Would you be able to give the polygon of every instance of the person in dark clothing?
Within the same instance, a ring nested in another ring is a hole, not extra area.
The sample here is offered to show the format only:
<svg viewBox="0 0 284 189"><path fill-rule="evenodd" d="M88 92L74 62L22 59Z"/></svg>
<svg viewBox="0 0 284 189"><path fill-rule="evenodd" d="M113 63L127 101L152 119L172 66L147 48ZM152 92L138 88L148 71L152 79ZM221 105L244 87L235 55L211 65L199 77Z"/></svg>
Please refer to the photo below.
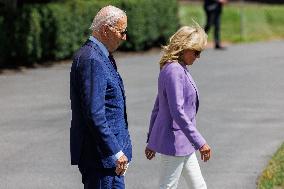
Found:
<svg viewBox="0 0 284 189"><path fill-rule="evenodd" d="M206 19L205 32L208 33L212 25L214 25L214 33L215 49L226 49L222 46L221 45L220 32L221 18L222 8L225 3L227 3L227 0L205 0L204 3L204 9L206 13Z"/></svg>

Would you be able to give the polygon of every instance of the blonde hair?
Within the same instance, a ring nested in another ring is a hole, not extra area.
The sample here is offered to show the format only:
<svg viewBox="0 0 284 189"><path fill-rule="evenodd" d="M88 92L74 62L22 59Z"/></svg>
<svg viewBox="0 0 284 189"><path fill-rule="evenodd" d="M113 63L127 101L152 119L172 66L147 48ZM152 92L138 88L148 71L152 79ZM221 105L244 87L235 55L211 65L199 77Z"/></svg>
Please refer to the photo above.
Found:
<svg viewBox="0 0 284 189"><path fill-rule="evenodd" d="M160 65L160 70L167 62L168 61L179 61L181 58L182 52L187 49L200 51L204 50L205 47L207 43L207 35L203 29L195 22L195 26L184 26L180 28L177 32L170 37L168 45L162 47L163 49L163 55L159 63Z"/></svg>

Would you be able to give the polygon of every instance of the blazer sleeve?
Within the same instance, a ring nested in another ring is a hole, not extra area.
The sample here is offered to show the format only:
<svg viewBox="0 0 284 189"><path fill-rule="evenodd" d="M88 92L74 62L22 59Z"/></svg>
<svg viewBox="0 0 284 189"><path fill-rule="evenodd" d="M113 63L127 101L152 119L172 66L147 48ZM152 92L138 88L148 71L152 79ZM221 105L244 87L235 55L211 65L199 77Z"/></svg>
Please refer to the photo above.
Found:
<svg viewBox="0 0 284 189"><path fill-rule="evenodd" d="M147 136L147 143L148 143L151 132L156 118L159 110L159 99L158 95L157 95L153 109L151 115L149 129Z"/></svg>
<svg viewBox="0 0 284 189"><path fill-rule="evenodd" d="M171 66L169 72L164 76L166 76L165 81L165 86L167 98L169 106L170 113L173 119L179 126L183 132L189 140L193 145L196 150L203 146L206 142L205 140L194 125L192 123L190 119L186 114L184 111L184 98L183 91L185 79L184 70L178 67Z"/></svg>
<svg viewBox="0 0 284 189"><path fill-rule="evenodd" d="M87 124L94 137L94 139L97 143L102 157L106 157L111 156L118 153L121 149L116 138L108 126L106 119L105 112L105 99L107 83L106 77L102 66L102 62L98 62L98 60L91 59L81 62L78 75L79 85L81 97L81 105L83 108L85 117L87 121Z"/></svg>

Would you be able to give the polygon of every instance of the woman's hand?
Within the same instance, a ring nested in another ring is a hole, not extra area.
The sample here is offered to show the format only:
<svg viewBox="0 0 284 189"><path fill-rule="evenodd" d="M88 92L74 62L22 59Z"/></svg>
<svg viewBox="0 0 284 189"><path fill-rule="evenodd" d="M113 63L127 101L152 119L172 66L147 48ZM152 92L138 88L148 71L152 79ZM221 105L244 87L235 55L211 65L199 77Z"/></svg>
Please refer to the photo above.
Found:
<svg viewBox="0 0 284 189"><path fill-rule="evenodd" d="M211 156L211 149L209 145L208 144L204 144L199 150L201 155L201 159L205 162L209 160Z"/></svg>
<svg viewBox="0 0 284 189"><path fill-rule="evenodd" d="M145 154L146 158L150 160L155 157L156 152L146 147L145 150Z"/></svg>

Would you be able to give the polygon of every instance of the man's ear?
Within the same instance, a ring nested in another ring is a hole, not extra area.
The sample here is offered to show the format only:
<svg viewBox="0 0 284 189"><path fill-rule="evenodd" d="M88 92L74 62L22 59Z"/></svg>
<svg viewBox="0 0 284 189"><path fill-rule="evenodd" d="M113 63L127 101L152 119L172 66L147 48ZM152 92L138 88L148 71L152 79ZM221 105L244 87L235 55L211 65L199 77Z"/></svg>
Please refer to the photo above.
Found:
<svg viewBox="0 0 284 189"><path fill-rule="evenodd" d="M107 36L108 30L108 26L107 25L103 25L101 28L101 35L105 37Z"/></svg>

